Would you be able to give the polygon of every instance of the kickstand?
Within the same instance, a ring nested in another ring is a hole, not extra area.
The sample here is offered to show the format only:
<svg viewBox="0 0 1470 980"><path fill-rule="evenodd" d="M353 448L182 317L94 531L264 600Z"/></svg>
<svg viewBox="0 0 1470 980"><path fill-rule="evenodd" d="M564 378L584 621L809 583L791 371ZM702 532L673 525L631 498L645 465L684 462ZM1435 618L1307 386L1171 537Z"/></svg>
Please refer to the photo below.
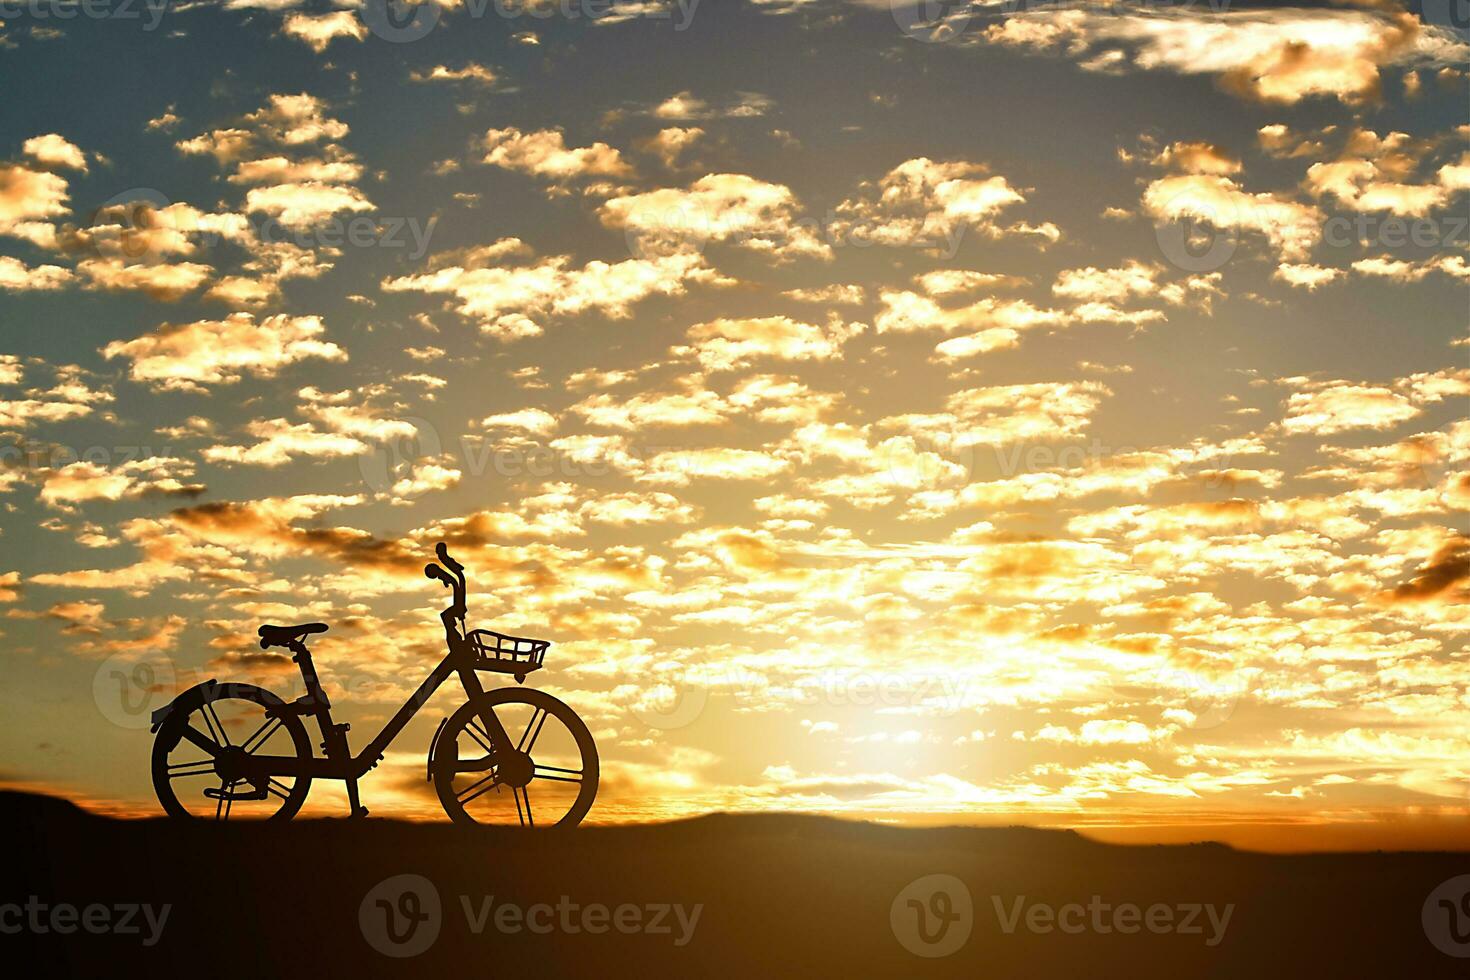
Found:
<svg viewBox="0 0 1470 980"><path fill-rule="evenodd" d="M358 819L367 817L369 812L367 808L360 805L358 788L356 779L347 779L347 790L350 810L349 818Z"/></svg>

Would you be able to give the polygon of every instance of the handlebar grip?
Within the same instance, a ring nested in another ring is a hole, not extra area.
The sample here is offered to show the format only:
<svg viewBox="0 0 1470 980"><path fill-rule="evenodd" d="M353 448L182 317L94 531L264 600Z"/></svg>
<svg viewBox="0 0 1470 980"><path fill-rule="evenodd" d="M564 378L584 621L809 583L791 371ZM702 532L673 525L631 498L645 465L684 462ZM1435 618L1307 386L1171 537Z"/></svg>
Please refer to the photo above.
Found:
<svg viewBox="0 0 1470 980"><path fill-rule="evenodd" d="M452 558L448 553L445 543L441 541L436 546L436 553L441 561L450 569L457 574L463 572L463 566Z"/></svg>

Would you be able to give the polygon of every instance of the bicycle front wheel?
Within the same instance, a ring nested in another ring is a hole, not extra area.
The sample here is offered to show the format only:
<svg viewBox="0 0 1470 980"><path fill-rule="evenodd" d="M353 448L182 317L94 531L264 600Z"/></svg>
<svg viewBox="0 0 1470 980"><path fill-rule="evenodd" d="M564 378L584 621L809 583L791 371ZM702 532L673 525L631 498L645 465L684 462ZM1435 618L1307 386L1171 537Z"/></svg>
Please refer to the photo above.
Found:
<svg viewBox="0 0 1470 980"><path fill-rule="evenodd" d="M576 826L590 810L599 784L599 760L590 731L569 706L549 694L535 689L497 688L465 703L449 719L436 742L432 765L436 790L449 817L456 823L531 827ZM480 715L492 711L510 737L511 745L497 748Z"/></svg>

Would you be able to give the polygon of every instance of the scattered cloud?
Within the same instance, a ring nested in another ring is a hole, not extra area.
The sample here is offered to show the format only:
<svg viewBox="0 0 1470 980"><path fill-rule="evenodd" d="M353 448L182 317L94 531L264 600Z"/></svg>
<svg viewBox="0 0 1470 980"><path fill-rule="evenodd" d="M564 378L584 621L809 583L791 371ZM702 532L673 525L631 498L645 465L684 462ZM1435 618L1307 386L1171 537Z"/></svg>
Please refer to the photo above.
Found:
<svg viewBox="0 0 1470 980"><path fill-rule="evenodd" d="M167 324L132 341L112 341L102 349L107 359L123 358L130 362L129 374L134 381L169 390L200 391L206 386L238 383L244 376L271 377L288 365L311 359L346 361L347 353L336 344L322 339L326 328L319 317L276 314L258 322L252 313L235 313L222 320L204 320L178 324Z"/></svg>

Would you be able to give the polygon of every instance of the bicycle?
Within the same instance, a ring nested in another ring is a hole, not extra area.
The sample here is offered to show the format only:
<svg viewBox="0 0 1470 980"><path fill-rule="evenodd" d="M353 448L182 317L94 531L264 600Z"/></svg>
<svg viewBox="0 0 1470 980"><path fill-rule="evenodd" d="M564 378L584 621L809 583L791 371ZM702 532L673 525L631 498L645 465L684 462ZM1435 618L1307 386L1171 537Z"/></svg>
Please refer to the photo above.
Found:
<svg viewBox="0 0 1470 980"><path fill-rule="evenodd" d="M585 724L566 704L543 691L505 686L486 691L479 682L481 671L513 675L519 683L542 666L550 642L467 628L465 568L451 557L442 541L435 550L442 565L428 563L424 575L453 590L453 602L441 614L448 652L408 700L359 754L351 753L347 737L350 725L333 723L330 702L318 678L305 638L328 630L326 623L259 627L261 649L288 648L305 684L305 695L289 702L256 685L208 680L185 691L151 715L153 786L166 813L174 817L252 817L289 821L302 807L313 779L345 780L350 817L365 817L369 811L359 801L358 780L381 762L388 746L444 682L458 673L467 700L440 723L430 744L426 775L450 819L463 824L512 823L504 789L510 789L518 826L548 826L532 812L531 785L537 784L537 807L565 808L550 826L576 826L589 812L598 787L599 765L595 744ZM305 718L314 718L321 732L323 757L314 754L307 732ZM175 752L195 755L175 761Z"/></svg>

